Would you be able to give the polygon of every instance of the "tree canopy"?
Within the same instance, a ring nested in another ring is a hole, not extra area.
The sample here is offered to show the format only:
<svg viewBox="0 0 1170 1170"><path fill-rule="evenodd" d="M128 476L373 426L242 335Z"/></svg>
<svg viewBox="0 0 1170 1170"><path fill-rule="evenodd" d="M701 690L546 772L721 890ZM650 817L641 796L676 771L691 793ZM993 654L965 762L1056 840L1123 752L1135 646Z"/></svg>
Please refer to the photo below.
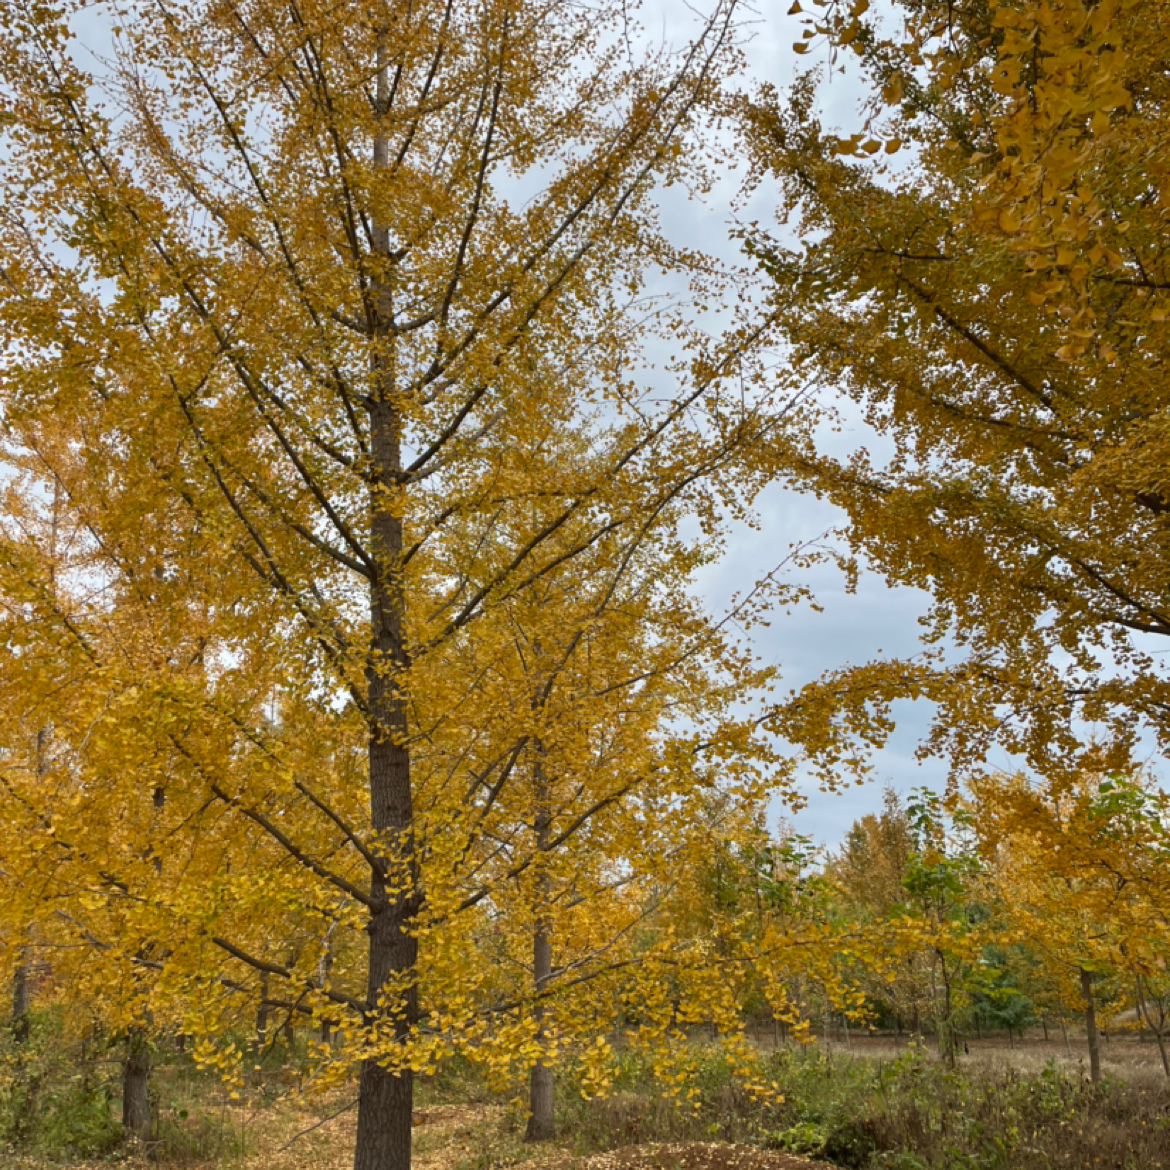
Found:
<svg viewBox="0 0 1170 1170"><path fill-rule="evenodd" d="M696 516L709 543L769 477L772 435L796 409L759 380L746 313L715 338L694 328L688 308L645 296L650 273L674 274L697 297L736 298L732 277L661 233L653 192L664 182L706 185L705 123L736 60L733 5L717 5L678 47L633 55L627 5L211 3L110 8L111 54L86 59L74 35L82 5L14 3L1 11L0 316L7 341L0 379L5 456L25 501L53 499L75 536L66 573L17 522L3 543L4 630L20 665L6 674L4 778L14 820L41 834L14 865L47 865L51 892L29 880L25 934L46 905L77 891L89 960L125 958L143 977L132 1007L135 1026L161 1021L163 988L175 993L184 1028L211 1041L247 994L327 1023L341 1041L326 1067L362 1066L355 1167L409 1165L411 1076L439 1048L479 1034L493 1007L468 955L469 926L490 909L547 942L564 939L575 897L597 910L593 934L562 954L572 979L536 959L520 1007L586 988L637 906L603 892L628 870L641 874L718 764L754 789L773 755L734 703L765 678L722 625L686 600L685 580L713 549L681 536L681 517ZM511 1038L529 1064L550 1050L549 1026L524 1015ZM650 339L670 340L676 360L656 381L647 372ZM50 727L55 765L42 768L26 747Z"/></svg>
<svg viewBox="0 0 1170 1170"><path fill-rule="evenodd" d="M904 28L888 36L863 0L849 7L819 2L803 17L810 47L826 41L858 64L871 86L865 126L836 132L819 124L811 76L786 95L766 88L744 106L743 128L756 183L775 188L806 241L797 247L760 228L747 244L776 283L774 302L797 374L824 387L823 408L870 427L877 440L841 456L811 442L793 448L788 476L848 512L848 540L890 581L922 587L934 597L922 657L899 663L858 664L809 688L785 713L782 724L837 757L843 736L884 737L892 698L927 696L939 705L930 748L951 753L956 779L998 744L1047 777L1124 765L1141 733L1167 748L1167 684L1156 646L1168 632L1166 428L1166 108L1163 26L1147 7L1125 4L901 4L892 15ZM948 638L962 648L962 662L942 653ZM1102 729L1095 742L1086 743L1085 723Z"/></svg>
<svg viewBox="0 0 1170 1170"><path fill-rule="evenodd" d="M667 1094L687 1099L689 1022L711 1021L750 1075L743 1027L750 1002L807 1037L814 1003L830 1018L927 1017L951 1061L980 997L1008 994L1008 950L1043 932L1029 953L1065 1007L1080 991L1091 1037L1099 977L1124 969L1150 1020L1163 956L1162 799L1132 777L1139 736L1170 749L1170 689L1152 648L1169 630L1166 215L1168 178L1163 25L1130 2L902 3L903 32L886 39L863 1L814 0L804 42L856 57L873 90L860 133L820 125L814 76L736 99L736 0L719 0L678 46L638 52L629 5L205 0L110 6L108 54L81 51L81 2L0 0L0 648L0 868L13 893L0 912L0 942L19 989L34 951L121 1037L136 1068L150 1030L190 1035L198 1058L238 1077L238 1031L276 1011L320 1027L308 1065L318 1086L360 1071L355 1170L408 1170L413 1075L455 1051L530 1083L530 1137L549 1132L553 1070L571 1049L591 1092L609 1083L607 1028L646 1050ZM692 589L760 488L779 478L842 506L852 549L889 580L932 593L923 656L849 665L778 703L764 697L778 676L741 634L807 592L773 574L713 616ZM861 823L827 866L800 836L772 840L760 821L767 793L792 794L798 766L771 737L784 735L834 784L889 733L892 702L912 696L938 706L927 750L948 754L970 808L926 795ZM720 161L715 129L734 113L752 174L801 228L801 243L753 226L743 239L770 284L767 306L752 305L741 273L670 237L658 221L663 186L709 187ZM878 441L841 455L822 442L827 425L861 419ZM1026 761L1043 785L984 774L994 745ZM789 366L768 369L761 346L779 338ZM725 313L715 335L696 324L708 304Z"/></svg>

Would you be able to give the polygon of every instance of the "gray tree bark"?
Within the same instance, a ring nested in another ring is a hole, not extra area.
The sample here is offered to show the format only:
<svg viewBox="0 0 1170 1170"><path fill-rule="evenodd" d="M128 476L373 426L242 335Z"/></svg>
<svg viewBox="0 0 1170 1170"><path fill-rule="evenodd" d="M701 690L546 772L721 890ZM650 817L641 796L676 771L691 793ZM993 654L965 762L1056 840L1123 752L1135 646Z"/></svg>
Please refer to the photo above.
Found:
<svg viewBox="0 0 1170 1170"><path fill-rule="evenodd" d="M19 1044L26 1042L29 1034L29 1020L28 1016L30 1005L28 954L27 948L22 948L14 974L13 985L12 1028L13 1040Z"/></svg>
<svg viewBox="0 0 1170 1170"><path fill-rule="evenodd" d="M537 900L533 939L533 986L536 997L533 1008L533 1016L537 1023L537 1040L542 1043L546 1034L543 1025L545 1010L540 998L551 978L552 966L551 942L546 909L549 890L547 877L541 872L537 877L535 894ZM555 1130L554 1109L554 1077L552 1069L539 1060L530 1071L529 1098L529 1115L525 1136L526 1141L544 1141L553 1138ZM536 811L534 821L534 844L539 853L547 849L551 826L547 777L544 770L539 740L534 749L533 779Z"/></svg>
<svg viewBox="0 0 1170 1170"><path fill-rule="evenodd" d="M266 1042L268 1034L268 1011L269 973L265 971L260 973L259 981L260 987L260 996L257 1008L255 1026L257 1049L262 1049Z"/></svg>
<svg viewBox="0 0 1170 1170"><path fill-rule="evenodd" d="M1095 1005L1092 989L1090 972L1082 967L1080 971L1080 981L1085 1004L1084 1010L1090 1066L1090 1081L1095 1084L1100 1082L1101 1076L1100 1053L1100 1044L1095 1012Z"/></svg>
<svg viewBox="0 0 1170 1170"><path fill-rule="evenodd" d="M151 1115L149 1095L150 1049L144 1030L132 1027L128 1032L123 1060L122 1093L122 1125L125 1132L145 1142L151 1139Z"/></svg>
<svg viewBox="0 0 1170 1170"><path fill-rule="evenodd" d="M334 955L334 933L337 921L332 921L327 929L325 943L325 950L319 963L318 972L318 977L322 987L327 986L330 973L332 968ZM320 1038L322 1043L332 1046L334 1041L333 1021L328 1016L320 1022Z"/></svg>
<svg viewBox="0 0 1170 1170"><path fill-rule="evenodd" d="M12 1035L15 1043L22 1044L27 1041L29 1033L30 987L30 952L28 945L21 947L13 979L12 1020ZM48 749L52 734L51 728L46 726L38 729L35 741L35 767L38 780L44 779L49 769ZM59 494L59 485L54 486L53 519L50 542L50 556L55 558L58 520Z"/></svg>
<svg viewBox="0 0 1170 1170"><path fill-rule="evenodd" d="M1157 1004L1158 1010L1156 1022L1144 991L1142 975L1138 975L1136 980L1138 1005L1141 1015L1153 1034L1158 1048L1165 1075L1170 1079L1170 1060L1168 1056L1165 1039L1167 1019L1164 1007L1164 999Z"/></svg>
<svg viewBox="0 0 1170 1170"><path fill-rule="evenodd" d="M418 874L413 852L410 759L406 741L407 717L402 681L409 663L404 630L405 603L402 578L403 527L400 506L402 418L395 403L392 290L383 283L372 289L374 347L372 392L365 404L369 419L372 486L370 492L370 547L375 567L370 585L371 639L366 675L369 730L368 769L371 823L385 861L372 873L366 1004L366 1025L390 1012L394 1041L403 1046L417 1017L417 992L414 981L418 945L408 928L418 908ZM354 1170L410 1170L413 1076L409 1068L388 1068L374 1056L361 1062ZM377 114L384 117L390 98L386 43L389 32L383 29L376 65ZM374 253L390 263L389 235L385 225L374 225ZM388 144L380 131L374 142L374 167L388 167ZM378 1005L388 984L395 989L391 1003Z"/></svg>

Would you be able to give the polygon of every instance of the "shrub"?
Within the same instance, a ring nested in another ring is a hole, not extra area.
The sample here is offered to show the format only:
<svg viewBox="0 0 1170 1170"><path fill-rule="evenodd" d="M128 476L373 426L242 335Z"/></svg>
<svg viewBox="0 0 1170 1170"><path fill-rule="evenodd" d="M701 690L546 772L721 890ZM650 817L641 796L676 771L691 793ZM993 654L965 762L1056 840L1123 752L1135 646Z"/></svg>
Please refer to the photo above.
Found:
<svg viewBox="0 0 1170 1170"><path fill-rule="evenodd" d="M111 1079L117 1067L102 1064L103 1048L93 1037L71 1043L65 1040L56 1012L30 1012L28 1037L18 1045L6 1030L0 1034L0 1139L14 1147L24 1147L44 1152L82 1156L104 1155L121 1141L121 1127L113 1117L111 1103L115 1089Z"/></svg>
<svg viewBox="0 0 1170 1170"><path fill-rule="evenodd" d="M559 1127L582 1150L604 1150L642 1142L716 1139L820 1157L849 1170L1078 1170L1097 1164L1127 1170L1170 1168L1170 1121L1164 1118L1165 1087L1145 1087L1114 1080L1095 1087L1049 1062L1041 1071L948 1069L913 1045L892 1061L837 1054L830 1059L815 1046L777 1050L760 1056L760 1074L778 1084L782 1100L756 1101L732 1078L728 1062L716 1048L700 1053L694 1085L699 1091L694 1108L677 1106L661 1097L646 1071L627 1056L616 1059L613 1081L623 1087L608 1099L583 1100L565 1077L558 1084Z"/></svg>

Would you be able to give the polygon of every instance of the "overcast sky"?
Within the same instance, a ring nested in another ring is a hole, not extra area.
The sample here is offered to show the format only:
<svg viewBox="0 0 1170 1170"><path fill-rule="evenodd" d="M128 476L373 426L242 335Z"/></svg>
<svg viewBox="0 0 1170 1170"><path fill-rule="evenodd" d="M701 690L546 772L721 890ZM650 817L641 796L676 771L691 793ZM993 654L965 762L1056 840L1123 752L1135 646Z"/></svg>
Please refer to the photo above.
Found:
<svg viewBox="0 0 1170 1170"><path fill-rule="evenodd" d="M928 595L916 589L891 589L876 575L863 573L856 593L850 596L836 567L824 566L801 578L812 585L822 612L801 608L752 633L756 652L782 670L781 690L800 687L830 670L885 655L903 657L918 651L919 618L927 609ZM947 772L943 761L918 762L914 750L928 729L931 708L927 703L897 703L897 730L885 748L874 757L874 782L835 794L822 794L812 779L802 787L809 804L795 816L776 804L772 816L784 815L798 830L825 844L836 845L857 817L879 809L886 781L902 792L923 784L940 789ZM844 522L844 514L830 505L773 484L757 502L760 527L738 526L733 532L723 560L702 574L697 584L712 610L721 613L732 595L777 566L791 543L813 539ZM743 89L765 80L783 91L800 71L825 62L823 52L799 57L790 49L801 33L800 17L784 15L788 4L772 2L752 19L745 51L749 69L740 82ZM704 247L736 263L742 258L729 236L733 202L740 189L743 173L731 171L702 203L687 199L681 191L666 192L662 200L663 226L671 237L681 241L702 240ZM857 76L835 74L821 88L821 109L828 124L855 129L864 92ZM661 0L646 21L646 36L681 42L693 26L694 14L677 0ZM766 186L738 213L741 220L771 223L773 206ZM865 443L874 449L873 435L859 425L831 438L839 451Z"/></svg>
<svg viewBox="0 0 1170 1170"><path fill-rule="evenodd" d="M877 575L863 573L856 594L847 594L838 570L825 566L808 579L824 612L798 611L752 633L758 653L782 669L783 689L800 687L829 670L882 657L905 657L920 651L918 618L928 609L929 595L916 589L887 587ZM857 817L880 809L885 782L903 794L922 784L941 791L947 768L944 760L918 761L914 752L929 728L932 704L906 701L895 705L896 730L884 749L873 758L874 782L833 795L820 794L814 781L805 786L808 807L793 817L776 804L773 815L785 815L798 831L834 847ZM844 522L844 514L829 505L773 485L758 502L759 529L736 528L721 563L704 572L698 585L713 611L721 611L732 594L774 567L792 542L811 539ZM774 0L759 14L746 50L749 70L742 80L743 89L765 80L783 91L802 69L825 65L827 53L814 42L812 53L797 57L790 46L801 37L800 16L786 16L787 0ZM705 203L688 202L669 191L663 202L664 224L671 235L683 240L701 240L714 252L723 239L728 261L736 258L736 247L728 238L732 205L742 177L730 172ZM837 62L847 68L820 86L820 112L826 125L851 133L860 129L860 108L867 91L847 52ZM825 438L825 448L841 455L863 444L878 457L885 443L859 421ZM740 213L740 219L768 225L773 216L766 187ZM1002 751L990 755L989 765L1009 770L1016 763ZM681 0L653 0L663 12L686 13ZM1165 761L1154 754L1151 742L1147 766L1165 776ZM672 33L681 39L694 16L682 15ZM1150 637L1138 639L1151 654L1167 653ZM774 234L795 239L791 229L773 226ZM886 0L876 0L875 9L890 11ZM903 166L912 160L904 153L897 158Z"/></svg>

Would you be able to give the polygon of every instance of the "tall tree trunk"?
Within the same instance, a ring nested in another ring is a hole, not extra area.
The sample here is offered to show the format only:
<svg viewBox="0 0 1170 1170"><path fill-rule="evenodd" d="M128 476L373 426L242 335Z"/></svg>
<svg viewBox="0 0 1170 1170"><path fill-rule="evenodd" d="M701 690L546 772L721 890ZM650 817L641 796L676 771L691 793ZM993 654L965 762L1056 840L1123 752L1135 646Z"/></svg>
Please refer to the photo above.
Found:
<svg viewBox="0 0 1170 1170"><path fill-rule="evenodd" d="M417 991L414 980L418 945L408 928L418 908L418 876L412 836L412 800L406 712L405 676L409 658L405 641L405 600L402 576L403 522L400 484L402 419L395 401L395 383L392 288L382 282L372 287L373 327L372 392L367 401L372 482L370 493L370 545L374 566L370 585L371 641L366 672L369 733L368 763L371 824L384 859L371 874L366 1026L390 1013L395 1044L404 1046L417 1015ZM393 1050L384 1055L391 1068L371 1056L361 1063L354 1170L410 1170L413 1074ZM376 65L377 116L385 117L389 101L387 30L382 28ZM388 268L391 263L388 228L376 223L372 250ZM376 170L388 166L388 142L379 126L373 151ZM378 1003L388 992L391 1000L382 1007Z"/></svg>
<svg viewBox="0 0 1170 1170"><path fill-rule="evenodd" d="M1044 1042L1049 1042L1049 1036L1046 1015L1042 1013L1041 1018L1041 1022Z"/></svg>
<svg viewBox="0 0 1170 1170"><path fill-rule="evenodd" d="M30 1003L28 947L21 949L20 956L14 973L12 1011L12 1034L14 1042L21 1044L29 1038L29 1020L28 1016Z"/></svg>
<svg viewBox="0 0 1170 1170"><path fill-rule="evenodd" d="M525 1141L545 1141L554 1137L554 1077L552 1068L538 1059L530 1073L529 1096L529 1116L525 1136ZM533 935L534 981L535 989L539 995L551 974L551 945L545 925L540 923ZM537 1040L542 1041L545 1035L543 1026L544 1006L538 1001L534 1006L533 1012L538 1024Z"/></svg>
<svg viewBox="0 0 1170 1170"><path fill-rule="evenodd" d="M1060 1019L1060 1026L1066 1049L1066 1055L1071 1059L1073 1055L1067 1029L1067 1024L1062 1012Z"/></svg>
<svg viewBox="0 0 1170 1170"><path fill-rule="evenodd" d="M11 1029L14 1042L22 1045L29 1037L30 983L30 947L26 945L21 947L13 977ZM51 727L45 726L38 729L35 740L35 770L38 781L44 780L49 770L49 758L48 753L52 732ZM51 571L55 578L55 557L60 487L55 483L53 501L53 517L50 544Z"/></svg>
<svg viewBox="0 0 1170 1170"><path fill-rule="evenodd" d="M533 986L536 997L533 1007L537 1044L542 1044L547 1036L543 1025L545 1010L541 997L552 973L552 954L548 913L549 882L541 860L535 883L535 909L533 943ZM554 1137L554 1078L552 1069L539 1058L530 1070L529 1087L529 1115L525 1136L526 1141L545 1141ZM533 779L535 803L534 832L534 846L541 855L548 849L551 825L547 777L544 770L542 745L538 739L534 746Z"/></svg>
<svg viewBox="0 0 1170 1170"><path fill-rule="evenodd" d="M268 1009L269 975L268 971L261 971L260 976L260 998L257 1008L255 1026L257 1048L262 1049L267 1039L268 1027Z"/></svg>
<svg viewBox="0 0 1170 1170"><path fill-rule="evenodd" d="M1100 1082L1101 1077L1099 1036L1096 1022L1095 1005L1092 990L1090 972L1082 967L1080 971L1080 981L1085 1004L1084 1012L1090 1063L1090 1081L1095 1084Z"/></svg>
<svg viewBox="0 0 1170 1170"><path fill-rule="evenodd" d="M127 1033L122 1072L122 1125L125 1132L144 1141L149 1141L151 1136L151 1116L149 1096L150 1048L144 1030L135 1026Z"/></svg>
<svg viewBox="0 0 1170 1170"><path fill-rule="evenodd" d="M372 524L377 572L372 588L374 635L367 685L370 724L369 769L371 823L387 860L372 876L368 950L367 1025L388 1010L392 1014L394 1039L403 1045L417 1016L417 993L413 980L418 944L407 928L416 910L417 875L411 834L412 808L404 699L395 683L404 674L406 654L403 638L403 600L400 575L402 518L392 514L390 486L399 468L400 419L387 400L370 403L372 455L382 490L374 494ZM410 1069L391 1052L385 1055L399 1067L386 1069L375 1057L363 1060L360 1075L354 1170L410 1170L412 1079ZM382 1009L377 1003L389 984L392 1000Z"/></svg>
<svg viewBox="0 0 1170 1170"><path fill-rule="evenodd" d="M956 1063L956 1040L953 1019L953 1000L951 982L951 974L948 970L945 956L940 951L938 956L944 991L940 1041L944 1058L949 1067L954 1068Z"/></svg>
<svg viewBox="0 0 1170 1170"><path fill-rule="evenodd" d="M318 977L322 988L327 986L334 959L334 933L337 921L332 921L326 931L325 949L318 966ZM334 1040L333 1021L328 1016L320 1022L320 1039L323 1044L332 1046Z"/></svg>

